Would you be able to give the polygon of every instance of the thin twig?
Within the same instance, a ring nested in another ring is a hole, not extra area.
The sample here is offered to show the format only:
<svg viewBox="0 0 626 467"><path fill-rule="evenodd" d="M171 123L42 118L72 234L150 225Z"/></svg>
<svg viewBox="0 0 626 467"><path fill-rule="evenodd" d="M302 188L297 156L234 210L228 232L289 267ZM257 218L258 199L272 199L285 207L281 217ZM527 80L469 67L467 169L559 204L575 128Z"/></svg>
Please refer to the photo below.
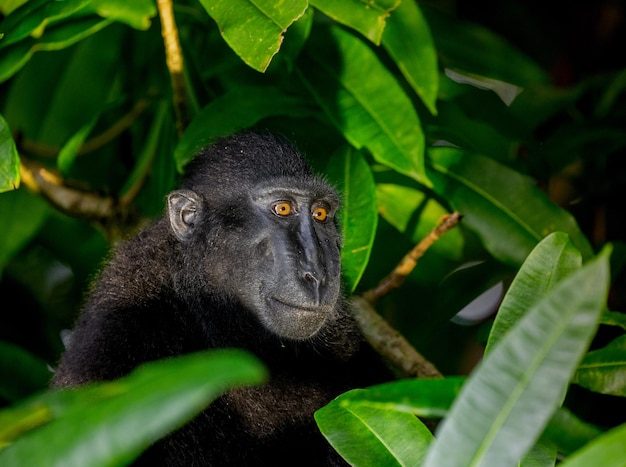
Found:
<svg viewBox="0 0 626 467"><path fill-rule="evenodd" d="M416 266L417 262L432 245L444 234L456 226L460 222L462 215L456 211L451 214L443 216L439 224L410 251L400 262L391 273L384 278L376 287L363 293L363 298L374 305L378 300L403 284L406 278Z"/></svg>
<svg viewBox="0 0 626 467"><path fill-rule="evenodd" d="M179 135L182 135L189 122L189 117L186 86L183 71L183 57L177 28L173 12L173 5L172 0L156 0L162 27L162 35L164 42L166 58L166 63L170 74L173 92L173 98L176 115L177 127Z"/></svg>

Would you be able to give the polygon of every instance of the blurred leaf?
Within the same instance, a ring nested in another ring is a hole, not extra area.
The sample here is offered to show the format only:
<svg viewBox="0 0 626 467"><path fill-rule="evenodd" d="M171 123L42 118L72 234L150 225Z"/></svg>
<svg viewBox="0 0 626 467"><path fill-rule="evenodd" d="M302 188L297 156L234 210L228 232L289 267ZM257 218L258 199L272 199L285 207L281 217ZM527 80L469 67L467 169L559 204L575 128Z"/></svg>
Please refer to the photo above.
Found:
<svg viewBox="0 0 626 467"><path fill-rule="evenodd" d="M374 52L363 42L351 34L336 27L324 29L325 33L318 33L323 29L318 27L307 43L305 50L307 59L298 63L296 72L327 114L329 119L352 145L359 149L365 146L377 161L424 184L429 184L424 167L424 138L419 119L411 101L395 78L383 65Z"/></svg>
<svg viewBox="0 0 626 467"><path fill-rule="evenodd" d="M582 261L580 253L574 246L568 236L561 232L555 232L544 238L532 251L522 265L503 300L490 333L485 352L488 353L521 318L531 308L541 299L549 293L558 282L582 266Z"/></svg>
<svg viewBox="0 0 626 467"><path fill-rule="evenodd" d="M445 208L432 198L428 196L423 192L414 188L392 183L377 183L376 188L376 193L380 215L401 232L409 236L411 240L416 243L426 236L438 223L443 215L449 214ZM457 260L461 258L464 245L463 235L459 229L453 229L440 238L430 249L435 252L448 258Z"/></svg>
<svg viewBox="0 0 626 467"><path fill-rule="evenodd" d="M0 193L16 189L20 183L20 160L11 131L5 119L0 114Z"/></svg>
<svg viewBox="0 0 626 467"><path fill-rule="evenodd" d="M371 171L362 154L348 146L345 150L331 158L328 173L329 177L337 186L342 194L341 228L344 241L342 251L342 270L346 283L346 293L353 293L368 263L373 242L375 237L378 218L376 202L376 189Z"/></svg>
<svg viewBox="0 0 626 467"><path fill-rule="evenodd" d="M265 71L269 65L273 57L279 50L283 39L283 35L289 26L304 14L308 5L306 0L199 0L207 12L215 20L224 39L240 58L248 65L254 69L261 72Z"/></svg>
<svg viewBox="0 0 626 467"><path fill-rule="evenodd" d="M568 410L560 407L553 415L544 432L543 436L548 439L558 448L558 450L566 455L579 449L603 433L600 429L581 420Z"/></svg>
<svg viewBox="0 0 626 467"><path fill-rule="evenodd" d="M9 192L0 195L0 237L0 271L9 259L28 243L37 232L43 223L48 213L48 206L43 199L22 189Z"/></svg>
<svg viewBox="0 0 626 467"><path fill-rule="evenodd" d="M600 436L586 446L569 457L565 461L558 466L563 467L588 467L592 466L613 467L622 467L626 465L625 461L626 457L626 424L622 424L615 428Z"/></svg>
<svg viewBox="0 0 626 467"><path fill-rule="evenodd" d="M65 144L61 149L57 158L57 166L60 172L66 177L69 173L71 168L79 153L80 149L98 121L99 114L92 118L89 122L79 129Z"/></svg>
<svg viewBox="0 0 626 467"><path fill-rule="evenodd" d="M213 142L216 137L228 135L238 130L250 127L265 117L276 115L287 115L293 117L301 117L313 114L307 102L298 97L289 95L274 87L250 86L235 88L211 102L193 119L176 148L174 155L179 171L193 158L197 151Z"/></svg>
<svg viewBox="0 0 626 467"><path fill-rule="evenodd" d="M547 295L536 303L473 372L440 428L437 438L427 456L425 467L493 465L502 466L514 466L535 442L561 402L570 378L596 330L598 319L606 303L609 283L609 250L605 250L600 256L559 282Z"/></svg>
<svg viewBox="0 0 626 467"><path fill-rule="evenodd" d="M441 62L444 67L461 70L482 76L525 87L533 84L549 82L549 77L541 67L493 32L476 24L462 21L442 13L435 9L422 7L423 12L429 24Z"/></svg>
<svg viewBox="0 0 626 467"><path fill-rule="evenodd" d="M608 85L604 86L604 91L601 97L598 101L594 110L594 118L603 118L607 116L618 101L618 99L626 90L626 69L622 69L613 75Z"/></svg>
<svg viewBox="0 0 626 467"><path fill-rule="evenodd" d="M68 47L111 24L111 20L106 20L96 17L87 17L71 20L58 26L52 26L47 29L45 35L37 39L29 38L21 41L2 50L2 55L0 59L0 82L5 81L22 68L28 61L36 51L46 51L57 50Z"/></svg>
<svg viewBox="0 0 626 467"><path fill-rule="evenodd" d="M361 0L311 0L309 3L318 10L336 21L352 28L359 32L364 36L377 45L379 45L386 25L386 19L390 16L390 12L398 7L400 0L375 0L365 2Z"/></svg>
<svg viewBox="0 0 626 467"><path fill-rule="evenodd" d="M382 39L383 45L394 61L408 82L415 91L432 114L437 114L436 103L439 81L439 75L437 61L437 55L428 25L417 3L413 1L403 1L388 21L388 25Z"/></svg>
<svg viewBox="0 0 626 467"><path fill-rule="evenodd" d="M19 347L7 342L0 341L0 374L3 376L0 379L0 397L10 402L14 402L28 395L46 388L52 375L45 362Z"/></svg>
<svg viewBox="0 0 626 467"><path fill-rule="evenodd" d="M146 364L125 378L112 382L97 384L69 391L51 391L20 406L0 412L0 431L5 437L1 442L16 440L0 452L0 463L4 466L33 465L42 466L103 466L127 464L153 442L184 423L206 407L210 402L227 390L235 386L261 383L266 375L259 361L243 351L231 350L214 350ZM43 426L23 434L24 417L32 419ZM22 414L23 418L17 418L15 414Z"/></svg>
<svg viewBox="0 0 626 467"><path fill-rule="evenodd" d="M603 348L589 352L584 358L577 371L574 376L573 382L593 391L605 394L609 394L619 396L626 396L626 336L622 335L614 340Z"/></svg>
<svg viewBox="0 0 626 467"><path fill-rule="evenodd" d="M626 314L621 312L617 312L605 311L601 317L600 322L602 324L614 326L618 326L626 330Z"/></svg>
<svg viewBox="0 0 626 467"><path fill-rule="evenodd" d="M122 22L138 29L147 29L150 25L150 18L156 14L156 8L152 0L137 0L130 2L123 0L69 0L61 1L36 0L27 2L8 16L0 25L0 33L5 34L0 40L0 47L3 51L0 61L0 82L6 80L20 69L36 51L58 50L69 46L100 30L114 21Z"/></svg>
<svg viewBox="0 0 626 467"><path fill-rule="evenodd" d="M470 154L454 148L444 147L436 147L429 150L430 162L429 175L435 186L435 191L449 201L453 207L464 215L463 223L475 231L491 254L502 261L514 265L521 264L538 242L553 231L563 231L570 235L575 245L581 252L584 258L592 257L592 249L571 215L554 204L535 185L532 180L488 158Z"/></svg>

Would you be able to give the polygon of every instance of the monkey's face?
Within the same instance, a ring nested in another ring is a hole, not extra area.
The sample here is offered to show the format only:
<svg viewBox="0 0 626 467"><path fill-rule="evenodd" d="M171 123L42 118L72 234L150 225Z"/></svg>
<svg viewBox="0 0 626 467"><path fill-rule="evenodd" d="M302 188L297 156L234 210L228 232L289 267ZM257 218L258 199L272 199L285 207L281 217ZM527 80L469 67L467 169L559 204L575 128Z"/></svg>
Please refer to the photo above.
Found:
<svg viewBox="0 0 626 467"><path fill-rule="evenodd" d="M329 186L315 178L296 185L275 182L270 185L261 184L223 201L220 206L209 208L193 191L185 190L172 193L169 198L170 225L181 241L185 241L197 225L202 225L198 216L210 208L212 224L219 222L219 228L211 228L206 241L211 246L204 268L213 285L237 299L258 318L267 329L281 337L297 340L307 339L315 335L336 312L340 295L340 238L335 219L339 198Z"/></svg>

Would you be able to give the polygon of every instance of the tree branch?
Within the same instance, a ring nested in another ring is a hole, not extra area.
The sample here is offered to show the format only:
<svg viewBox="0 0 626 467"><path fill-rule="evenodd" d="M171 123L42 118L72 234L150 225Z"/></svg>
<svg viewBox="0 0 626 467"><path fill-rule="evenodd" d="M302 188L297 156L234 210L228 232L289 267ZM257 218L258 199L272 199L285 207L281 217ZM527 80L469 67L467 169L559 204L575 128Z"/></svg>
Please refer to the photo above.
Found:
<svg viewBox="0 0 626 467"><path fill-rule="evenodd" d="M378 353L404 377L412 377L435 378L443 376L439 370L429 361L420 354L408 341L376 312L373 306L381 298L402 284L410 273L416 266L417 262L432 245L437 240L444 234L458 224L462 217L457 211L452 214L444 216L439 224L406 255L389 275L385 277L377 287L364 293L360 296L353 296L349 302L353 314L365 338Z"/></svg>
<svg viewBox="0 0 626 467"><path fill-rule="evenodd" d="M166 58L166 63L170 74L173 92L173 99L176 115L176 119L179 136L183 133L189 123L189 116L186 86L183 73L183 57L177 28L173 12L173 7L172 0L156 0L162 27L162 35L164 42Z"/></svg>

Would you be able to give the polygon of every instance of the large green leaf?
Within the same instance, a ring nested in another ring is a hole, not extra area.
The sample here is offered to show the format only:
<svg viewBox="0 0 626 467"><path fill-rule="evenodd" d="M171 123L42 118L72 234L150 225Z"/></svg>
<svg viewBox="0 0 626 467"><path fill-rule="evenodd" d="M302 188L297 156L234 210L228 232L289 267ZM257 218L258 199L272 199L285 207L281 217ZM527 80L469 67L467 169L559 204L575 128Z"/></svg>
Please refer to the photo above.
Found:
<svg viewBox="0 0 626 467"><path fill-rule="evenodd" d="M425 467L466 466L494 466L503 467L516 465L538 438L554 412L560 404L574 370L594 335L599 317L606 303L609 283L609 251L605 250L600 256L559 282L547 295L534 305L498 345L485 358L470 377L442 425L437 438L427 456Z"/></svg>
<svg viewBox="0 0 626 467"><path fill-rule="evenodd" d="M266 117L276 115L286 115L294 117L308 116L314 113L307 102L298 97L291 96L274 87L252 86L236 88L214 100L204 108L193 120L185 132L176 148L174 155L179 171L192 159L199 149L213 142L216 137L225 136L234 132L251 126Z"/></svg>
<svg viewBox="0 0 626 467"><path fill-rule="evenodd" d="M439 74L437 62L437 54L427 23L416 1L403 1L388 21L388 25L382 39L383 46L387 50L406 79L422 100L431 113L436 114L436 102L439 84Z"/></svg>
<svg viewBox="0 0 626 467"><path fill-rule="evenodd" d="M597 392L619 396L626 396L626 335L622 335L614 340L603 348L589 352L584 358L577 371L574 377L573 382L591 390Z"/></svg>
<svg viewBox="0 0 626 467"><path fill-rule="evenodd" d="M385 29L386 20L389 16L391 11L397 8L401 0L376 0L372 1L356 0L312 0L308 3L329 17L358 31L371 41L377 45L380 44L381 38Z"/></svg>
<svg viewBox="0 0 626 467"><path fill-rule="evenodd" d="M584 258L592 257L592 251L588 241L579 228L571 215L551 202L544 193L537 188L531 179L488 158L470 154L456 148L444 147L436 147L429 150L429 177L433 182L435 191L449 201L453 208L464 214L464 224L473 229L481 239L485 247L497 258L505 262L515 265L521 264L538 242L551 232L562 231L570 235L575 245L581 252Z"/></svg>
<svg viewBox="0 0 626 467"><path fill-rule="evenodd" d="M211 17L215 20L224 39L228 44L246 64L258 71L262 72L266 70L275 54L279 51L285 32L290 25L304 15L308 5L307 0L199 0Z"/></svg>
<svg viewBox="0 0 626 467"><path fill-rule="evenodd" d="M626 464L626 423L615 428L600 436L582 449L567 459L562 463L558 465L561 467L588 467L592 466L613 467L624 467Z"/></svg>
<svg viewBox="0 0 626 467"><path fill-rule="evenodd" d="M343 134L350 143L358 149L366 147L377 161L413 178L421 183L428 184L424 167L424 138L419 119L411 101L393 75L386 69L372 49L355 36L337 27L324 28L318 27L305 47L307 60L300 61L296 69L300 77L327 114L330 120Z"/></svg>
<svg viewBox="0 0 626 467"><path fill-rule="evenodd" d="M0 114L0 193L18 188L20 181L20 162L16 147L9 127L4 118Z"/></svg>
<svg viewBox="0 0 626 467"><path fill-rule="evenodd" d="M20 406L0 412L0 443L12 442L0 453L0 463L4 466L99 466L126 465L153 442L190 419L218 396L233 386L257 384L263 381L266 375L259 361L243 351L221 350L200 353L152 363L140 368L127 377L113 382L99 384L71 391L51 391Z"/></svg>
<svg viewBox="0 0 626 467"><path fill-rule="evenodd" d="M426 417L440 417L444 415L461 388L465 378L414 379L382 384L365 389L358 389L347 392L316 412L315 416L320 430L338 452L353 465L366 466L397 465L420 465L432 436L426 428L414 415Z"/></svg>
<svg viewBox="0 0 626 467"><path fill-rule="evenodd" d="M502 302L490 333L485 352L489 352L532 306L549 293L558 282L581 267L582 261L580 253L573 245L567 235L561 232L556 232L549 235L538 244L529 255L518 272Z"/></svg>
<svg viewBox="0 0 626 467"><path fill-rule="evenodd" d="M351 147L347 148L331 158L328 173L331 180L336 183L342 194L341 228L344 241L342 251L342 269L348 293L352 293L356 287L368 263L376 231L378 218L376 200L376 189L371 171L363 156Z"/></svg>

